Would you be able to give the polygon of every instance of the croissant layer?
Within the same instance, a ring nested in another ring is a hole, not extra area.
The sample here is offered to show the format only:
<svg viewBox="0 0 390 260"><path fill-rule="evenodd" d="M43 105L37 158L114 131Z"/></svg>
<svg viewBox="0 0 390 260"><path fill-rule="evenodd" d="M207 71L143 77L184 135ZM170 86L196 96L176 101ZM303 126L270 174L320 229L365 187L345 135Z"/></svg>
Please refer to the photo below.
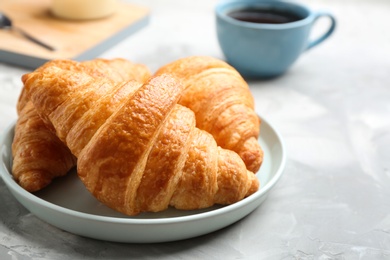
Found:
<svg viewBox="0 0 390 260"><path fill-rule="evenodd" d="M15 127L15 134L12 146L13 160L12 172L15 179L22 187L28 191L33 192L37 191L48 185L54 178L65 175L70 169L76 165L76 159L65 145L59 140L57 136L48 130L36 111L32 103L28 101L21 111Z"/></svg>

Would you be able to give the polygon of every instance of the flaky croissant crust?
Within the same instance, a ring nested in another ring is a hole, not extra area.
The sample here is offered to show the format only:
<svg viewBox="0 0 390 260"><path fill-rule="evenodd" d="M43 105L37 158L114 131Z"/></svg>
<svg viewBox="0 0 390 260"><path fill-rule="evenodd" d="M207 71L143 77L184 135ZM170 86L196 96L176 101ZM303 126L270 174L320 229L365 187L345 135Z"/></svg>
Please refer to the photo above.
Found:
<svg viewBox="0 0 390 260"><path fill-rule="evenodd" d="M162 67L157 71L155 75L167 73L174 75L181 80L184 86L184 91L179 103L191 109L195 113L196 117L197 127L211 133L221 147L237 152L243 160L250 171L257 172L262 164L263 156L263 152L258 142L258 137L260 133L260 120L254 110L254 100L247 83L236 70L225 62L208 56L191 56L177 60Z"/></svg>
<svg viewBox="0 0 390 260"><path fill-rule="evenodd" d="M76 157L72 154L68 148L57 136L53 131L51 124L47 124L42 120L29 98L28 92L23 88L17 104L18 119L15 128L15 135L12 146L13 160L12 174L16 182L27 191L34 192L46 187L56 177L64 176L72 168L76 165ZM93 78L103 78L114 83L118 83L130 80L134 80L142 83L151 76L149 69L143 65L133 63L124 59L117 58L109 60L105 59L96 59L79 63L71 60L57 60L54 62L49 62L35 71L44 71L46 67L54 66L70 72L83 71ZM21 78L23 82L29 77L26 75ZM121 98L117 98L111 102L114 103ZM119 96L125 96L125 93L119 93Z"/></svg>
<svg viewBox="0 0 390 260"><path fill-rule="evenodd" d="M154 77L141 86L133 81L117 85L108 83L103 80L92 80L83 72L69 74L55 66L49 66L26 76L25 85L38 112L56 131L58 135L78 158L78 173L81 179L94 196L108 206L126 214L135 215L144 211L162 211L170 205L180 209L194 209L208 207L215 203L226 204L233 203L255 192L259 186L258 180L252 172L246 170L245 164L236 153L218 147L213 137L208 133L195 127L195 115L190 109L177 104L183 92L183 88L174 77L165 74ZM136 85L135 90L109 113L102 112L110 106L100 106L101 101L109 102L122 87L128 85ZM83 124L88 129L93 128L88 135L78 136L71 133L83 131Z"/></svg>

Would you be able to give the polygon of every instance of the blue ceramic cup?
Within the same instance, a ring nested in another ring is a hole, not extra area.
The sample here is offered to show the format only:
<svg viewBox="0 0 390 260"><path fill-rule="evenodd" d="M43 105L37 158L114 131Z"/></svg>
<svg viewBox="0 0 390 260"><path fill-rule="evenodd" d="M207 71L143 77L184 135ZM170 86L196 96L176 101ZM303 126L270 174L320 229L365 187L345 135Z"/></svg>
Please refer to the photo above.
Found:
<svg viewBox="0 0 390 260"><path fill-rule="evenodd" d="M218 40L221 48L228 62L234 67L243 75L247 77L262 78L266 78L278 76L284 73L297 59L302 53L318 45L330 36L334 31L336 24L336 20L332 14L324 11L314 12L310 10L305 6L297 3L272 0L237 0L233 1L222 1L218 3L215 10L216 16L216 25ZM263 12L275 12L287 14L295 16L299 20L283 23L262 23L250 21L243 21L232 17L232 12L240 12L241 10L252 11L260 10ZM327 17L331 20L329 27L322 35L315 39L309 39L312 26L320 17Z"/></svg>

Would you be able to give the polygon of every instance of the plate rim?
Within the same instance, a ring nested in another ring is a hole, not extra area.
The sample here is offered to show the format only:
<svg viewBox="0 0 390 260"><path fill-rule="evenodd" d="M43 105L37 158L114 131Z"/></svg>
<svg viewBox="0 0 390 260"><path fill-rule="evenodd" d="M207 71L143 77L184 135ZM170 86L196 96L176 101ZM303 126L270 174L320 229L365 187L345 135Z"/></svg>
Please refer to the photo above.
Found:
<svg viewBox="0 0 390 260"><path fill-rule="evenodd" d="M266 124L276 137L280 146L281 159L275 174L273 176L266 184L253 194L233 204L225 206L205 212L197 213L190 215L173 217L151 218L144 219L140 218L133 218L130 216L122 218L116 217L98 215L90 213L82 212L64 207L58 205L45 200L25 190L17 184L8 170L2 158L1 159L0 174L8 189L12 189L11 193L16 192L25 199L30 201L30 202L61 213L71 217L79 218L84 220L97 221L103 223L133 225L158 225L184 223L187 222L215 217L219 215L222 215L228 212L237 210L249 204L253 203L258 199L268 193L268 191L274 187L281 177L283 175L286 162L286 154L284 140L276 128L267 120L264 117L260 116L262 124ZM16 120L13 121L3 132L0 139L1 152L3 153L5 143L10 131L14 131ZM10 154L11 158L12 160L12 154ZM16 198L20 204L21 202Z"/></svg>

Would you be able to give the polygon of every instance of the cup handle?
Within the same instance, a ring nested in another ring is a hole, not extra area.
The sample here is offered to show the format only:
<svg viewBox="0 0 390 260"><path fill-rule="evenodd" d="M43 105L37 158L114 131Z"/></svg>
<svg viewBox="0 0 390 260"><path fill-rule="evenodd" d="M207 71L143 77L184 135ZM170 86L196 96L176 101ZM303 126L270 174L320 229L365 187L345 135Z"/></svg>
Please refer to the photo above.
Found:
<svg viewBox="0 0 390 260"><path fill-rule="evenodd" d="M321 11L314 14L314 16L313 25L319 18L323 17L327 17L330 19L331 23L329 29L321 36L313 40L309 41L309 42L305 50L308 50L324 41L327 38L332 34L335 29L336 25L336 20L334 16L331 13L323 11Z"/></svg>

